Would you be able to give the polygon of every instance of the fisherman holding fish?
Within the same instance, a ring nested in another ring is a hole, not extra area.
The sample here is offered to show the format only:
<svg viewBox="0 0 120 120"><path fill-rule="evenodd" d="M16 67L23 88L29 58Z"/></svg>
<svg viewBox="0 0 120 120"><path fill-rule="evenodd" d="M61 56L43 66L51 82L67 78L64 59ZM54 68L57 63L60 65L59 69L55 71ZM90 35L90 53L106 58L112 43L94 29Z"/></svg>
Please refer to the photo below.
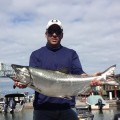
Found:
<svg viewBox="0 0 120 120"><path fill-rule="evenodd" d="M41 68L41 69L57 71L63 72L67 74L80 75L86 75L86 74L83 70L78 56L76 52L72 49L70 49L61 45L61 41L63 37L63 27L60 21L56 19L53 19L49 21L46 27L45 36L47 40L47 42L46 46L44 46L37 50L33 51L30 57L29 65L30 67ZM71 96L71 99L55 97L52 97L44 95L36 91L35 92L35 99L33 103L34 110L33 113L33 120L78 120L77 114L75 110L75 96ZM15 86L19 87L20 88L24 88L27 86L22 84L15 79ZM97 82L92 80L91 85L94 85L101 84ZM94 75L98 75L98 72L97 74Z"/></svg>

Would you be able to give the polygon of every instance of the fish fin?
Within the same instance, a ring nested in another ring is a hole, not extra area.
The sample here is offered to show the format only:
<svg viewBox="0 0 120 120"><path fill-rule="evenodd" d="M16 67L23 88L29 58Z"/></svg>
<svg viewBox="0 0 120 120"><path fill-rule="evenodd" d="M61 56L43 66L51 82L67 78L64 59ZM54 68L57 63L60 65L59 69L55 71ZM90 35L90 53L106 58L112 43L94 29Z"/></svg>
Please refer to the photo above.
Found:
<svg viewBox="0 0 120 120"><path fill-rule="evenodd" d="M62 68L58 70L56 70L62 73L68 74L69 72L69 68L65 67L66 68Z"/></svg>
<svg viewBox="0 0 120 120"><path fill-rule="evenodd" d="M106 80L108 76L113 76L114 74L114 70L115 72L116 65L112 65L112 66L105 70L101 75L105 80Z"/></svg>

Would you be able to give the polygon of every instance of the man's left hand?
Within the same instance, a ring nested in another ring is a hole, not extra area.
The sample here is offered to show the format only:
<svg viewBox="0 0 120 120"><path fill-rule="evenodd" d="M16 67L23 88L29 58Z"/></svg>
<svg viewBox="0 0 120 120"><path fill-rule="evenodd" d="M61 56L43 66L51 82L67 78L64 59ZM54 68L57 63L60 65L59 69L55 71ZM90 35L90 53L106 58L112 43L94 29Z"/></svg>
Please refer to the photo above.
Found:
<svg viewBox="0 0 120 120"><path fill-rule="evenodd" d="M91 86L98 86L102 85L102 82L99 80L92 80L90 83Z"/></svg>
<svg viewBox="0 0 120 120"><path fill-rule="evenodd" d="M102 85L102 82L99 80L94 79L94 81L93 79L90 83L91 86L98 86ZM100 72L96 72L98 73L93 74L93 76L99 76L103 73Z"/></svg>

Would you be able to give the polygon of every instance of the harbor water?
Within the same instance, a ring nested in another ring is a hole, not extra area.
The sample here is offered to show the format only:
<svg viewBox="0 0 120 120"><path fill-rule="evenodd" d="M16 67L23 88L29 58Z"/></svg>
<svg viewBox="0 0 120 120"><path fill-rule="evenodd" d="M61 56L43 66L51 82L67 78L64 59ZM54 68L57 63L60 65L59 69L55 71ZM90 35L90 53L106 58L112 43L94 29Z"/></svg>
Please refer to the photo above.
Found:
<svg viewBox="0 0 120 120"><path fill-rule="evenodd" d="M16 113L12 115L13 114L8 113L6 114L0 113L0 120L32 120L33 118L33 109L24 109L23 111L19 112ZM103 110L103 112L102 113L97 110L93 110L92 112L94 115L94 119L92 120L113 120L114 115L115 113L119 113L120 111L119 109L118 111L116 107L115 107L113 108L112 108L108 110Z"/></svg>
<svg viewBox="0 0 120 120"><path fill-rule="evenodd" d="M5 113L7 114L1 113L0 114L0 120L32 120L33 116L33 109L24 109L23 111L14 113L15 114Z"/></svg>

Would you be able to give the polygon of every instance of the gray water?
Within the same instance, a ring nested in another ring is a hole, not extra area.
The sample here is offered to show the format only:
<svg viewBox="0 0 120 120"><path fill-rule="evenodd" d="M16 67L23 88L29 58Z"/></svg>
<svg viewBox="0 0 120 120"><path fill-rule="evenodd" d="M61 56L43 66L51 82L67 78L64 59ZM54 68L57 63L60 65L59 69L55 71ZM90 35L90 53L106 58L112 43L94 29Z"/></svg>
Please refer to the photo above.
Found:
<svg viewBox="0 0 120 120"><path fill-rule="evenodd" d="M0 113L0 120L32 120L33 116L33 110L31 109L27 109L20 112L17 112L13 114L8 113L6 114Z"/></svg>
<svg viewBox="0 0 120 120"><path fill-rule="evenodd" d="M108 110L103 110L103 112L102 113L97 110L92 111L92 112L94 115L94 120L113 120L113 118L115 114L120 112L120 110L117 110L116 106L115 108L112 108Z"/></svg>
<svg viewBox="0 0 120 120"><path fill-rule="evenodd" d="M33 109L25 109L27 110L22 110L24 111L16 113L13 115L8 113L6 114L0 113L0 120L32 120L33 116ZM112 108L108 110L103 110L103 113L101 113L97 110L93 110L92 112L94 115L94 120L113 120L113 118L114 114L120 112L120 110L117 110L117 108Z"/></svg>

